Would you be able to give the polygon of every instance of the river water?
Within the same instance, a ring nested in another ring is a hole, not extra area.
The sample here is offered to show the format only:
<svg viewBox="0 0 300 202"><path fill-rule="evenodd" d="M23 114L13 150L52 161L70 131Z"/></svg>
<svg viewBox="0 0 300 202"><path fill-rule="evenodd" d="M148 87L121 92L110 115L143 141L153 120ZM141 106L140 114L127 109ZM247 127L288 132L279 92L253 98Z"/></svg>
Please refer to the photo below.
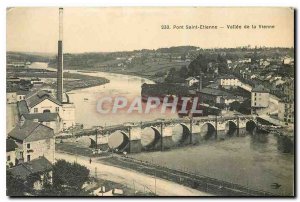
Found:
<svg viewBox="0 0 300 202"><path fill-rule="evenodd" d="M142 78L135 76L124 75L112 73L97 72L99 73L92 72L86 73L71 70L68 72L74 73L78 73L86 75L104 77L110 80L110 82L104 85L83 89L76 90L69 92L70 100L75 104L76 110L76 122L81 123L88 128L92 126L107 126L111 125L122 124L125 122L133 122L150 121L156 119L160 119L175 118L179 116L175 113L171 113L169 108L166 113L161 113L159 109L150 111L150 113L146 114L141 114L136 111L133 113L128 114L128 108L122 110L118 110L117 113L102 113L98 112L97 107L97 101L104 97L112 97L113 99L119 96L126 98L128 102L127 106L129 106L135 98L139 98L141 95L141 85L144 83L152 84L153 82L147 79ZM143 111L145 108L145 103L142 103Z"/></svg>
<svg viewBox="0 0 300 202"><path fill-rule="evenodd" d="M132 157L177 169L183 169L200 174L217 178L255 188L264 190L282 195L292 195L294 190L293 186L294 178L294 154L284 154L278 151L276 138L272 134L268 134L267 140L261 141L250 135L243 137L233 137L224 141L210 142L204 143L197 146L187 147L182 147L168 151L162 152L151 152L136 154L132 154ZM97 100L104 96L123 96L132 98L140 95L142 83L152 83L152 81L135 76L123 75L111 73L79 72L71 70L68 72L104 77L110 80L110 83L104 85L84 89L74 90L69 93L71 100L76 105L76 122L84 124L85 127L100 125L102 126L120 124L126 122L134 122L150 120L161 118L176 118L176 114L154 112L146 115L136 114L130 114L130 116L125 112L114 114L102 114L96 111ZM282 186L277 189L272 189L271 183L277 183Z"/></svg>

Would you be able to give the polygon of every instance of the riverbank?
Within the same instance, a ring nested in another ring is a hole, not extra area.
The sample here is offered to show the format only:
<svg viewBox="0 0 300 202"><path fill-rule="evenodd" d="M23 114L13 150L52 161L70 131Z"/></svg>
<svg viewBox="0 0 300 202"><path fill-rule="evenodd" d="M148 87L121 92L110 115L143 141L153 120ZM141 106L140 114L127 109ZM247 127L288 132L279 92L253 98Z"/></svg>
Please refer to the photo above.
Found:
<svg viewBox="0 0 300 202"><path fill-rule="evenodd" d="M95 76L85 75L76 73L64 72L64 87L67 93L68 92L74 90L92 87L96 86L100 86L110 82L107 78ZM56 88L56 81L57 73L54 71L45 70L37 69L25 69L21 68L23 69L14 69L13 72L8 69L7 76L23 77L40 78L47 78L52 79L53 77L53 82L49 85L54 87L52 88Z"/></svg>
<svg viewBox="0 0 300 202"><path fill-rule="evenodd" d="M87 67L83 69L80 69L70 68L65 71L76 71L80 73L109 73L118 74L126 76L133 76L140 77L146 79L153 80L151 81L156 81L162 78L164 77L158 76L155 74L157 73L156 71L151 73L152 74L146 74L145 71L139 71L141 72L135 71L125 70L121 68L114 68L107 70L109 69L104 68L98 69L100 68ZM48 68L54 69L56 69L52 67L50 67Z"/></svg>

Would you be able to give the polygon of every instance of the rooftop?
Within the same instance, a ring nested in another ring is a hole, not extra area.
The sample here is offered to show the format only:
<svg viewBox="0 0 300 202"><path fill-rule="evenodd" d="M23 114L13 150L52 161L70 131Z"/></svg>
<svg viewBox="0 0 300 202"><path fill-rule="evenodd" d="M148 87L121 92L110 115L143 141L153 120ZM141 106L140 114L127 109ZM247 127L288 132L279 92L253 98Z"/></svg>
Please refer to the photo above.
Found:
<svg viewBox="0 0 300 202"><path fill-rule="evenodd" d="M237 79L235 76L231 75L223 75L221 76L217 77L220 79Z"/></svg>
<svg viewBox="0 0 300 202"><path fill-rule="evenodd" d="M56 121L58 118L58 114L56 113L44 112L46 113L42 113L28 114L23 114L24 118L27 120L32 120L36 119L40 122L47 122Z"/></svg>
<svg viewBox="0 0 300 202"><path fill-rule="evenodd" d="M27 104L25 100L22 100L17 103L18 111L20 116L24 114L28 114L29 112L29 108L28 110Z"/></svg>
<svg viewBox="0 0 300 202"><path fill-rule="evenodd" d="M10 139L6 139L6 152L14 151L18 146L15 142L14 140Z"/></svg>
<svg viewBox="0 0 300 202"><path fill-rule="evenodd" d="M45 139L53 138L54 136L54 134L53 129L50 128L42 124L28 120L25 120L18 123L16 127L12 129L12 131L8 133L8 136L12 138L20 141L24 141L25 140L29 142L30 141L35 141Z"/></svg>
<svg viewBox="0 0 300 202"><path fill-rule="evenodd" d="M205 94L207 94L217 96L227 96L232 95L224 91L218 89L208 88L207 87L197 92L199 92Z"/></svg>
<svg viewBox="0 0 300 202"><path fill-rule="evenodd" d="M269 93L269 89L265 88L263 85L259 85L255 87L254 87L251 92L256 92L265 93Z"/></svg>
<svg viewBox="0 0 300 202"><path fill-rule="evenodd" d="M194 79L197 80L199 80L197 78L193 77L189 77L185 79L185 80L189 81Z"/></svg>
<svg viewBox="0 0 300 202"><path fill-rule="evenodd" d="M61 105L61 103L48 92L44 90L40 90L42 91L38 91L32 92L26 95L25 98L26 102L28 107L31 108L35 106L41 102L46 99L48 99L53 102L57 104L57 105Z"/></svg>
<svg viewBox="0 0 300 202"><path fill-rule="evenodd" d="M41 173L45 171L48 171L52 169L52 164L44 157L40 157L38 158L28 162L22 163L16 166L9 169L9 170L14 176L18 176L22 179L26 180L27 177L32 174L37 173Z"/></svg>

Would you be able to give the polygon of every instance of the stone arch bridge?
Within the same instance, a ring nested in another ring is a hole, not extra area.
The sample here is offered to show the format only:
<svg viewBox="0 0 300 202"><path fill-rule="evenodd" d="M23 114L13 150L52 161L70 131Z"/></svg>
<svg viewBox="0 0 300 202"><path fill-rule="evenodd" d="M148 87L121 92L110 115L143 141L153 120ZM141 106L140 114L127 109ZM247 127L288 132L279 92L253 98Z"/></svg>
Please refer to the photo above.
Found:
<svg viewBox="0 0 300 202"><path fill-rule="evenodd" d="M117 152L124 152L135 153L143 151L164 150L170 149L177 146L182 146L201 143L199 142L212 139L224 139L231 136L242 136L248 131L253 131L256 126L256 116L252 115L245 115L241 116L213 116L205 117L183 118L164 120L164 119L145 122L133 123L123 123L125 124L106 127L99 127L82 131L76 134L73 134L72 137L79 137L88 136L90 139L92 147L107 146Z"/></svg>

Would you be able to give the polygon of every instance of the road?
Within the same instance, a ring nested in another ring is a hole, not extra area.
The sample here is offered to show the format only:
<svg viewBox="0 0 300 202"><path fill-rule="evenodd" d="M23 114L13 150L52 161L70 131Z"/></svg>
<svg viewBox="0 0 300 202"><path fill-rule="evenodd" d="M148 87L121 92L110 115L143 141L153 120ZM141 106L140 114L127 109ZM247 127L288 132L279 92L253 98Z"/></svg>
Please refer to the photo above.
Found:
<svg viewBox="0 0 300 202"><path fill-rule="evenodd" d="M142 192L145 190L150 190L160 196L211 196L210 194L203 192L187 187L177 184L173 182L162 179L155 178L152 176L125 169L103 164L93 159L91 165L89 162L89 158L81 156L76 156L60 152L55 152L55 159L63 159L69 162L76 162L87 167L90 171L90 173L94 176L105 180L109 180L118 183L125 184L129 187Z"/></svg>

